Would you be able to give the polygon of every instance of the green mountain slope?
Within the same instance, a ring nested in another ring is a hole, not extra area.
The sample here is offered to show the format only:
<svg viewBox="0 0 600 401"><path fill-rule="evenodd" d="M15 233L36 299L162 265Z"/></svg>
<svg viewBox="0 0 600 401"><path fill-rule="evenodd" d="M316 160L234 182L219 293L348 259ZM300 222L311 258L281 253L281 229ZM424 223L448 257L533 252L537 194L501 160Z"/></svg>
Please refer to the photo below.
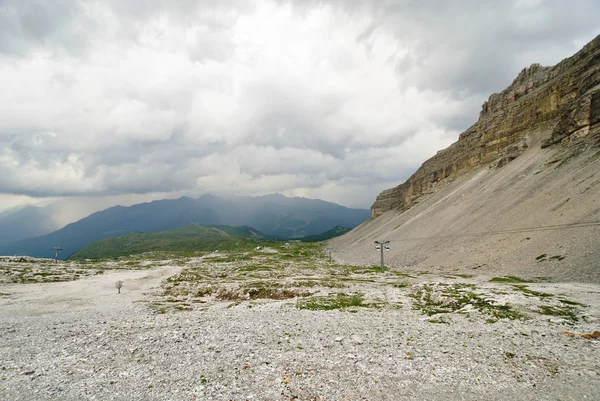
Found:
<svg viewBox="0 0 600 401"><path fill-rule="evenodd" d="M196 224L155 233L133 233L104 239L91 243L73 255L68 259L88 259L111 258L153 251L180 252L211 251L216 249L225 250L233 250L250 249L266 238L263 234L247 226L236 227L220 226L204 226Z"/></svg>
<svg viewBox="0 0 600 401"><path fill-rule="evenodd" d="M80 250L85 246L101 239L132 233L154 233L194 224L209 226L223 225L232 227L243 226L252 227L270 237L281 239L301 239L308 235L317 235L335 226L354 227L369 219L371 212L366 209L351 209L332 203L314 199L298 198L290 198L276 194L257 197L222 197L207 195L194 199L186 197L153 201L125 207L116 206L93 214L46 235L18 240L0 247L0 255L26 255L38 257L54 257L53 247L60 246L63 250L59 257L67 257Z"/></svg>
<svg viewBox="0 0 600 401"><path fill-rule="evenodd" d="M304 242L315 242L322 241L343 235L352 230L352 228L348 228L340 226L337 226L332 229L327 231L320 234L307 236L301 239Z"/></svg>

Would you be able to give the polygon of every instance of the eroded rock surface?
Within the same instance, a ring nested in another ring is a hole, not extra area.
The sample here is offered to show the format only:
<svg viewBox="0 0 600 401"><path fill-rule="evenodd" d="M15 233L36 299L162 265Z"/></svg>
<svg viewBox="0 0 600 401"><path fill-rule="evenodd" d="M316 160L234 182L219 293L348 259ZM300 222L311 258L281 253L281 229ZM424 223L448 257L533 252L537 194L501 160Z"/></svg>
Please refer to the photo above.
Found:
<svg viewBox="0 0 600 401"><path fill-rule="evenodd" d="M518 157L530 146L540 146L544 148L559 144L569 148L572 153L581 151L590 146L600 146L600 35L573 56L562 61L553 67L545 67L535 64L522 70L510 86L500 93L493 94L483 105L477 122L459 136L459 140L427 161L404 183L394 188L383 191L372 206L372 216L377 217L386 211L394 209L406 210L422 197L433 192L440 184L476 167L489 164L494 168L499 168Z"/></svg>

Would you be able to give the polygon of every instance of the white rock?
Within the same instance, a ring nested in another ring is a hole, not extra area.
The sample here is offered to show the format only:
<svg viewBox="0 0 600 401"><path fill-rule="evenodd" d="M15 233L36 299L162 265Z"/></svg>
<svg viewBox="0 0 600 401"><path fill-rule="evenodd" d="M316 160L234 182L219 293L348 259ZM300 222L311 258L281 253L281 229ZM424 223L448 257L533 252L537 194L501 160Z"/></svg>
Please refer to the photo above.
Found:
<svg viewBox="0 0 600 401"><path fill-rule="evenodd" d="M363 338L358 335L355 335L351 336L351 341L355 344L360 345L364 343Z"/></svg>

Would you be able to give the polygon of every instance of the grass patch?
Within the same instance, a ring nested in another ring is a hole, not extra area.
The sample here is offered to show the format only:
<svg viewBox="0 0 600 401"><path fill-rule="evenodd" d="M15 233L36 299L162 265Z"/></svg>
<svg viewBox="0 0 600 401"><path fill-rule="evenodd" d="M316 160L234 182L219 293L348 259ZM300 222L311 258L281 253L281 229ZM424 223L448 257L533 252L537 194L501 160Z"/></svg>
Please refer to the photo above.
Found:
<svg viewBox="0 0 600 401"><path fill-rule="evenodd" d="M347 294L342 292L326 296L312 297L308 299L298 301L296 305L299 309L318 310L341 310L350 308L367 307L372 306L366 303L365 303L363 294L359 293L355 294Z"/></svg>
<svg viewBox="0 0 600 401"><path fill-rule="evenodd" d="M385 271L389 273L398 276L408 278L415 278L415 276L408 273L396 270L390 269Z"/></svg>
<svg viewBox="0 0 600 401"><path fill-rule="evenodd" d="M481 295L474 292L475 285L471 284L423 284L416 291L408 295L414 299L413 308L419 310L424 314L430 316L443 313L453 313L458 311L468 305L489 316L488 321L491 323L503 318L507 318L512 320L526 317L507 305L498 305L486 299Z"/></svg>
<svg viewBox="0 0 600 401"><path fill-rule="evenodd" d="M195 258L188 261L187 267L163 282L163 305L166 299L191 299L197 302L226 301L236 303L255 300L284 300L311 296L321 288L332 288L339 289L367 281L371 282L370 277L355 275L357 273L372 273L376 269L343 265L329 265L327 256L323 253L321 244L292 243L291 247L276 253L263 253L250 255L244 251L209 257L202 259Z"/></svg>
<svg viewBox="0 0 600 401"><path fill-rule="evenodd" d="M241 266L236 270L243 272L264 271L269 271L279 268L277 267L272 265L260 264L251 264L249 265L245 265Z"/></svg>
<svg viewBox="0 0 600 401"><path fill-rule="evenodd" d="M149 304L148 302L148 307L156 313L161 314L166 314L170 307L159 302L150 302Z"/></svg>
<svg viewBox="0 0 600 401"><path fill-rule="evenodd" d="M247 255L229 255L225 256L220 256L212 257L208 260L213 263L235 263L235 262L251 260L253 256Z"/></svg>
<svg viewBox="0 0 600 401"><path fill-rule="evenodd" d="M527 296L533 296L541 298L547 298L552 297L555 295L549 293L541 292L533 290L525 286L521 285L513 285L513 288L521 292Z"/></svg>
<svg viewBox="0 0 600 401"><path fill-rule="evenodd" d="M440 324L450 324L450 322L449 320L442 317L436 317L438 318L433 318L428 320L429 323Z"/></svg>
<svg viewBox="0 0 600 401"><path fill-rule="evenodd" d="M573 322L577 322L579 319L572 309L571 307L565 306L555 306L543 305L539 306L538 313L545 315L552 316L560 317L566 320Z"/></svg>
<svg viewBox="0 0 600 401"><path fill-rule="evenodd" d="M577 306L584 307L585 305L581 303L574 301L566 299L559 299L560 302L565 304L568 305L573 306Z"/></svg>
<svg viewBox="0 0 600 401"><path fill-rule="evenodd" d="M348 287L348 285L338 280L332 279L317 279L311 280L305 279L307 280L302 280L292 281L292 285L296 287L308 287L310 288L315 287L338 288L344 288Z"/></svg>
<svg viewBox="0 0 600 401"><path fill-rule="evenodd" d="M159 301L148 302L147 304L149 308L158 314L165 314L168 312L179 312L190 311L194 308L188 303L178 300L169 299L163 302Z"/></svg>
<svg viewBox="0 0 600 401"><path fill-rule="evenodd" d="M489 282L512 283L526 283L529 281L515 276L504 276L502 277L495 277L489 280Z"/></svg>
<svg viewBox="0 0 600 401"><path fill-rule="evenodd" d="M352 273L355 274L374 274L381 273L381 267L379 266L373 266L371 267L353 267L352 269Z"/></svg>
<svg viewBox="0 0 600 401"><path fill-rule="evenodd" d="M294 298L310 296L311 292L305 290L294 288L286 288L277 283L273 283L257 282L258 283L247 284L234 288L224 288L215 293L216 300L227 301L251 300L262 299L282 300Z"/></svg>

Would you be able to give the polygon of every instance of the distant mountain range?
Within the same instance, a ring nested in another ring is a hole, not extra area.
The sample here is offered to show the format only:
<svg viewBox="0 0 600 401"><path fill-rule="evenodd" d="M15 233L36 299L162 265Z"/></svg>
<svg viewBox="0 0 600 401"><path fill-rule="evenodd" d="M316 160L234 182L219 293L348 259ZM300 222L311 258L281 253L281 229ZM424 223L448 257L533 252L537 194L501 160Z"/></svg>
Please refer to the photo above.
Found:
<svg viewBox="0 0 600 401"><path fill-rule="evenodd" d="M75 253L68 259L87 259L112 258L137 254L154 251L169 252L190 252L222 250L245 250L254 248L258 244L263 244L261 240L266 238L263 234L247 226L236 227L220 226L209 227L196 224L155 233L132 233L115 237L107 238L91 243Z"/></svg>
<svg viewBox="0 0 600 401"><path fill-rule="evenodd" d="M89 244L100 239L136 232L145 233L162 231L193 224L235 226L249 226L269 237L285 239L302 238L308 235L320 234L337 226L354 227L370 218L370 211L365 209L350 209L331 202L297 197L291 198L276 194L257 197L236 197L226 198L210 195L206 195L196 199L185 197L169 200L160 200L126 207L116 206L93 214L58 230L42 236L15 241L0 249L0 253L47 257L53 256L53 247L60 246L63 250L60 256L64 259Z"/></svg>

